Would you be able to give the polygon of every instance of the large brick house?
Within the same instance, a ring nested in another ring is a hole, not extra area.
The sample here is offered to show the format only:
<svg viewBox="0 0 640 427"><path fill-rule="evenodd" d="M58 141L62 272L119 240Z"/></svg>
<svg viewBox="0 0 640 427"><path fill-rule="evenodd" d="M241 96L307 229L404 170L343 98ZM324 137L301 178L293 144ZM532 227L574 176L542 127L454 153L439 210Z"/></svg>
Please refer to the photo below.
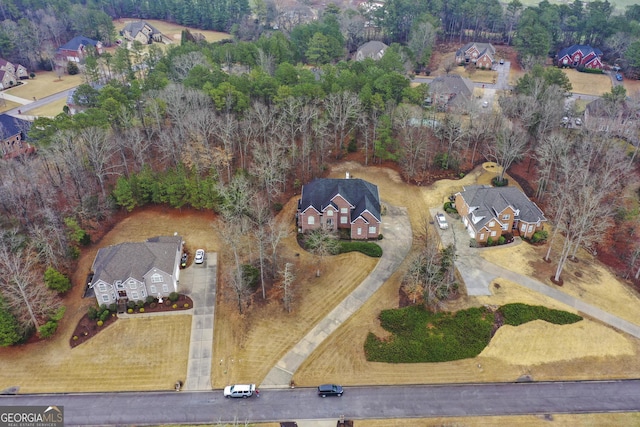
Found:
<svg viewBox="0 0 640 427"><path fill-rule="evenodd" d="M349 229L351 239L371 239L379 237L381 226L381 220L380 201L377 186L361 179L332 179L324 178L315 180L303 186L301 198L298 203L297 218L298 230L303 233L323 227L335 231L339 229Z"/></svg>
<svg viewBox="0 0 640 427"><path fill-rule="evenodd" d="M32 123L29 121L14 117L7 114L0 114L0 157L7 159L16 157L22 154L28 154L34 152L36 149L25 140Z"/></svg>
<svg viewBox="0 0 640 427"><path fill-rule="evenodd" d="M59 47L56 53L56 58L59 60L69 62L80 62L87 54L93 53L99 55L103 53L103 46L101 42L82 36L76 36L65 44Z"/></svg>
<svg viewBox="0 0 640 427"><path fill-rule="evenodd" d="M493 45L489 43L470 42L459 49L456 53L456 62L459 64L468 63L470 62L475 64L477 68L491 69L495 61L494 59L496 51Z"/></svg>
<svg viewBox="0 0 640 427"><path fill-rule="evenodd" d="M603 68L602 59L603 54L601 50L587 45L573 45L559 51L556 60L556 64L560 67L583 68L601 69Z"/></svg>
<svg viewBox="0 0 640 427"><path fill-rule="evenodd" d="M168 297L171 292L177 292L178 287L183 241L180 236L161 236L152 238L144 242L127 242L103 248L98 251L92 267L93 277L89 285L94 291L98 304L105 304L120 303L128 301L144 301L148 296L157 297Z"/></svg>
<svg viewBox="0 0 640 427"><path fill-rule="evenodd" d="M163 34L155 27L145 21L128 22L121 31L121 35L128 41L137 41L143 44L150 44L153 42L168 44L172 43L171 39Z"/></svg>
<svg viewBox="0 0 640 427"><path fill-rule="evenodd" d="M520 190L514 187L468 186L455 195L455 205L470 236L480 243L485 243L490 238L494 241L498 240L501 235L508 233L519 235L526 238L531 238L535 232L543 229L543 225L547 221L541 209Z"/></svg>

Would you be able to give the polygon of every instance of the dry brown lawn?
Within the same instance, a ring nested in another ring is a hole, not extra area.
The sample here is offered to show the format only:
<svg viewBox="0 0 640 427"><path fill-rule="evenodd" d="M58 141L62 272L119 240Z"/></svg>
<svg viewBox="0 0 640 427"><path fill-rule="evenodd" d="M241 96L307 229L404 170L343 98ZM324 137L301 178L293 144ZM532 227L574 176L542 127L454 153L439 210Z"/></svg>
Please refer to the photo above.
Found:
<svg viewBox="0 0 640 427"><path fill-rule="evenodd" d="M503 327L482 354L472 359L436 364L388 364L366 362L362 346L368 332L385 335L376 318L381 309L397 307L400 281L409 259L401 267L362 308L325 341L297 371L294 377L296 384L311 386L323 381L338 381L344 384L395 384L482 381L512 381L523 375L531 375L535 380L637 377L639 341L588 319L575 325L556 326L535 322L516 328ZM17 385L28 392L137 390L169 389L176 380L185 377L190 316L176 316L118 321L89 342L71 350L68 341L76 323L93 301L80 299L83 285L76 285L65 304L70 308L60 326L60 332L51 340L11 349L0 349L0 363L7 373L0 380L0 389ZM283 355L360 282L378 261L355 253L320 260L300 249L293 234L283 244L283 259L294 263L297 280L293 313L286 313L279 299L278 289L269 289L268 303L255 296L248 312L240 316L220 277L216 312L212 379L215 387L246 381L259 382ZM219 253L221 272L229 262L229 255L216 230L216 218L212 213L153 208L135 212L118 223L99 243L84 251L73 279L76 284L83 283L98 248L124 241L139 241L155 235L179 233L184 237L189 251L199 247ZM342 177L348 170L353 177L365 179L378 185L382 199L389 204L407 207L415 236L420 235L428 219L428 208L441 206L449 195L472 183L488 183L498 170L488 163L459 180L442 180L429 187L405 185L394 170L346 162L333 167L330 177ZM607 270L581 254L579 264L570 263L562 290L639 324L638 297L617 281ZM470 298L462 297L449 303L445 309L452 310L485 304L500 305L509 302L523 302L567 310L571 309L516 284L498 279L492 287L493 296ZM481 255L494 262L534 276L539 273L535 261L541 258L540 249L521 244L515 247L482 251ZM156 353L163 354L152 367L139 367L132 379L133 364L116 372L97 369L95 361ZM294 196L279 215L292 220L296 202ZM319 262L322 274L316 278L315 271ZM586 272L580 278L574 274L579 270Z"/></svg>
<svg viewBox="0 0 640 427"><path fill-rule="evenodd" d="M296 276L295 299L292 312L286 313L275 289L271 289L268 301L264 302L259 294L255 298L251 310L241 316L229 293L220 288L215 321L214 354L212 360L212 372L214 387L219 387L236 382L252 382L259 383L286 352L355 288L375 266L377 260L358 253L349 253L322 260L302 250L296 240L295 232L284 241L282 255L285 260L294 264L294 272ZM279 214L292 219L297 201L293 198ZM315 272L319 264L321 273L320 277L316 277ZM230 262L222 253L222 262Z"/></svg>
<svg viewBox="0 0 640 427"><path fill-rule="evenodd" d="M231 38L233 37L229 34L220 32L204 30L182 26L178 24L171 23L164 21L149 19L144 20L156 28L162 33L175 41L173 42L179 44L181 40L181 33L186 27L193 33L200 33L204 35L207 42L215 42ZM122 30L127 23L140 20L133 18L122 18L114 21L114 25L117 31Z"/></svg>
<svg viewBox="0 0 640 427"><path fill-rule="evenodd" d="M560 426L587 427L612 426L631 426L640 424L640 413L630 413L558 414L507 416L463 417L449 417L405 419L371 420L355 420L354 427L477 427L509 426L516 427L546 427L555 425Z"/></svg>
<svg viewBox="0 0 640 427"><path fill-rule="evenodd" d="M95 299L82 299L83 285L98 248L126 241L141 241L157 235L170 235L177 232L185 238L187 248L193 250L198 246L210 250L219 250L211 224L215 218L212 213L155 208L135 212L119 223L98 243L83 251L73 278L74 287L63 303L68 308L64 318L60 323L59 330L53 338L38 343L9 348L0 348L0 364L3 368L3 373L0 377L0 390L13 386L20 386L20 392L106 391L131 390L172 390L176 380L185 378L190 333L191 315L176 315L139 319L120 319L87 342L73 349L69 348L69 340L78 321L87 312L87 307L95 303ZM117 369L113 369L113 361L117 361Z"/></svg>
<svg viewBox="0 0 640 427"><path fill-rule="evenodd" d="M636 377L640 342L598 323L587 320L576 325L558 326L536 322L518 327L516 332L502 328L483 353L472 359L436 364L389 364L366 362L363 345L369 331L381 336L388 334L378 325L377 316L381 309L397 307L402 266L364 306L321 345L303 364L294 376L296 384L311 386L319 382L338 380L345 384L434 383L478 381L512 381L523 375L531 375L536 379L574 379L624 377ZM475 182L485 184L498 172L492 164L486 163L459 181L439 181L430 188L411 187L401 184L395 172L386 169L364 168L354 164L343 165L333 170L341 177L343 170L349 170L353 176L370 180L378 185L382 196L393 195L393 205L407 205L415 235L423 221L423 212L430 207L440 206L449 194ZM460 299L450 302L445 309L453 310L485 304L500 305L509 302L523 302L574 311L548 298L506 281L498 280L498 287L492 286L493 296ZM535 269L530 263L533 255L527 251L530 245L522 244L512 248L482 251L482 255L508 268L520 268L524 274L533 274ZM627 317L634 317L637 302L630 291L611 276L601 275L593 286L609 289L621 289L605 299L619 302L617 312L628 311ZM574 277L565 279L565 288L571 288ZM599 296L595 296L592 302L597 305Z"/></svg>
<svg viewBox="0 0 640 427"><path fill-rule="evenodd" d="M610 77L606 75L579 72L574 69L562 69L570 80L572 87L572 92L579 94L595 95L599 96L611 90L612 84Z"/></svg>
<svg viewBox="0 0 640 427"><path fill-rule="evenodd" d="M2 113L10 110L15 108L19 108L22 104L7 100L3 97L0 101L0 113ZM2 96L0 93L0 97Z"/></svg>
<svg viewBox="0 0 640 427"><path fill-rule="evenodd" d="M68 99L64 98L59 100L52 102L46 104L41 107L29 110L26 114L33 116L42 117L48 117L52 118L63 112L63 109Z"/></svg>
<svg viewBox="0 0 640 427"><path fill-rule="evenodd" d="M77 86L83 83L81 74L72 76L65 74L59 79L57 75L53 72L37 72L35 78L23 81L25 84L6 90L5 92L24 99L31 100L35 97L39 99L64 91Z"/></svg>

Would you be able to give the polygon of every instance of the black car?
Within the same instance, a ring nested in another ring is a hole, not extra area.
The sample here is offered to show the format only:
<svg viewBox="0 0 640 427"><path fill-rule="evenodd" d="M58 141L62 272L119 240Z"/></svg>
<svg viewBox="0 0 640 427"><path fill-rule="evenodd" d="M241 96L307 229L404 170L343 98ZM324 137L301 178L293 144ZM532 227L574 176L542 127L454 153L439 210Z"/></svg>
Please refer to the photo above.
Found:
<svg viewBox="0 0 640 427"><path fill-rule="evenodd" d="M342 396L343 392L343 390L342 386L333 384L323 384L325 385L320 385L318 388L318 395L319 395L324 398L324 397L329 396Z"/></svg>
<svg viewBox="0 0 640 427"><path fill-rule="evenodd" d="M185 251L182 255L181 260L181 265L180 263L181 268L185 268L187 264L188 256L188 255Z"/></svg>

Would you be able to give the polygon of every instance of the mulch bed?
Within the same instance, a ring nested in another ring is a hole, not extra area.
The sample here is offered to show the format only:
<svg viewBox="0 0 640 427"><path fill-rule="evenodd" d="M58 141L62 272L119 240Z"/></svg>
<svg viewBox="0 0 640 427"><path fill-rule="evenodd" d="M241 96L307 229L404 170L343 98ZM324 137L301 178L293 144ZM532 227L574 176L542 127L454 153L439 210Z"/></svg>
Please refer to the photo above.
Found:
<svg viewBox="0 0 640 427"><path fill-rule="evenodd" d="M116 321L119 317L113 312L104 322L102 326L97 326L97 320L93 320L89 319L88 314L85 314L78 323L70 340L70 347L73 348L87 341ZM152 313L187 310L193 307L193 300L188 296L184 295L180 295L177 301L173 303L166 298L162 304L156 303L144 304L144 313ZM135 309L132 315L139 313L139 310ZM177 308L173 308L173 304L177 304ZM184 304L188 304L186 308Z"/></svg>

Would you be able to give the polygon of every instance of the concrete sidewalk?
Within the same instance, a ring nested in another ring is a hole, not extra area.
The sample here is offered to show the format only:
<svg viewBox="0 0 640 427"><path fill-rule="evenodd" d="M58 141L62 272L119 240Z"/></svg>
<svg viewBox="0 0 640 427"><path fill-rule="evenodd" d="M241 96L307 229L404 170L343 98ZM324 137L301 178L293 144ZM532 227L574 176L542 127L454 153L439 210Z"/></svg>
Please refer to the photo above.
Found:
<svg viewBox="0 0 640 427"><path fill-rule="evenodd" d="M357 288L340 303L323 319L311 329L304 338L295 345L269 372L259 387L264 388L284 388L289 386L294 373L304 361L319 345L364 304L395 271L405 258L412 246L412 231L406 208L387 206L387 213L382 218L382 232L384 239L378 242L383 250L383 254L376 266Z"/></svg>
<svg viewBox="0 0 640 427"><path fill-rule="evenodd" d="M187 376L184 386L184 390L195 391L211 390L211 371L213 338L214 312L216 297L217 273L217 253L207 253L205 263L201 265L193 265L182 272L181 282L186 283L182 290L191 296L194 305L192 319L187 372Z"/></svg>

